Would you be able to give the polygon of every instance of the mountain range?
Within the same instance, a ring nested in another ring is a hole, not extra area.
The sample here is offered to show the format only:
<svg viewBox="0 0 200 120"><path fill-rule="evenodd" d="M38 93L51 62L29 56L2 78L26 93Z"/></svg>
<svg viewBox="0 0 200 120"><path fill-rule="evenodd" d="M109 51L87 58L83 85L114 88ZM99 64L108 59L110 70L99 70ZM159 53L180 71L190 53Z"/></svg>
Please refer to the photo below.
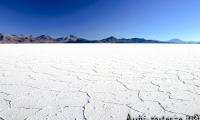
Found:
<svg viewBox="0 0 200 120"><path fill-rule="evenodd" d="M47 35L35 36L27 36L22 34L18 36L16 35L8 34L4 33L0 33L0 43L167 43L165 42L154 40L146 40L142 38L133 38L129 39L121 38L123 39L118 39L112 36L101 40L89 40L82 38L77 37L73 35L71 35L64 37L57 38L53 38Z"/></svg>
<svg viewBox="0 0 200 120"><path fill-rule="evenodd" d="M182 43L187 43L178 39L174 39L167 41L151 40L147 40L143 38L132 38L128 39L124 38L119 39L112 36L101 40L89 40L82 38L77 37L73 35L71 35L64 37L57 38L53 38L47 35L35 36L27 36L23 34L17 36L17 35L8 34L4 33L0 33L0 43ZM196 41L195 43L197 43Z"/></svg>
<svg viewBox="0 0 200 120"><path fill-rule="evenodd" d="M177 39L172 39L165 42L173 43L182 44L200 44L200 42L196 41L185 41L175 38Z"/></svg>

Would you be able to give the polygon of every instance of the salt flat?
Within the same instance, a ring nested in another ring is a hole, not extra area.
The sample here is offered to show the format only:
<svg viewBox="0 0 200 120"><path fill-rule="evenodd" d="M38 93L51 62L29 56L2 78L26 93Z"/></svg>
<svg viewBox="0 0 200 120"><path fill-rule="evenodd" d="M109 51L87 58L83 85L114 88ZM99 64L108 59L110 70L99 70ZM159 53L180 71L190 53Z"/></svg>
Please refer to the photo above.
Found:
<svg viewBox="0 0 200 120"><path fill-rule="evenodd" d="M126 120L128 113L132 117L136 117L139 115L146 115L147 118L154 117L181 117L185 119L186 115L200 114L200 45L170 44L0 44L0 119L11 120L41 120L45 119L54 120L58 119L63 120Z"/></svg>

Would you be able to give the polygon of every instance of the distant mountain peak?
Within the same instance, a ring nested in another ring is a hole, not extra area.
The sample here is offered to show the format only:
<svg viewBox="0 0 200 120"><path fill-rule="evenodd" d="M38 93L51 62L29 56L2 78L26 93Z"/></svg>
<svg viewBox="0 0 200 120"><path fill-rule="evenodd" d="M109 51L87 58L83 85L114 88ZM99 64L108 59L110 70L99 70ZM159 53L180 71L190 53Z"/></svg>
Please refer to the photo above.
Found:
<svg viewBox="0 0 200 120"><path fill-rule="evenodd" d="M111 36L102 40L105 41L114 41L118 39L113 36Z"/></svg>
<svg viewBox="0 0 200 120"><path fill-rule="evenodd" d="M116 37L112 36L111 36L106 39L118 39Z"/></svg>
<svg viewBox="0 0 200 120"><path fill-rule="evenodd" d="M177 38L173 38L175 39L168 40L168 42L175 43L183 43L184 41Z"/></svg>
<svg viewBox="0 0 200 120"><path fill-rule="evenodd" d="M173 38L175 39L171 39L171 41L184 41L177 38Z"/></svg>
<svg viewBox="0 0 200 120"><path fill-rule="evenodd" d="M50 36L46 35L41 35L36 38L40 39L52 39Z"/></svg>

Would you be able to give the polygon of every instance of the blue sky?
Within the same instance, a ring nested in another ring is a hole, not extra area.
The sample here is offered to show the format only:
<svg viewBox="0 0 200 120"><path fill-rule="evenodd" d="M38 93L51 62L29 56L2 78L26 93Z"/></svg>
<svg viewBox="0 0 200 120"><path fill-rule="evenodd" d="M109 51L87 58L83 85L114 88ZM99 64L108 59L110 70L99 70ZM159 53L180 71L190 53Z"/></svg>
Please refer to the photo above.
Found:
<svg viewBox="0 0 200 120"><path fill-rule="evenodd" d="M200 41L200 0L1 0L0 5L0 32L2 32L19 35L19 34L32 35L37 36L43 34L58 37L70 35L75 35L84 38L93 40L98 39L102 39L110 36L114 36L118 38L140 38L160 40L167 40L177 38L188 41Z"/></svg>

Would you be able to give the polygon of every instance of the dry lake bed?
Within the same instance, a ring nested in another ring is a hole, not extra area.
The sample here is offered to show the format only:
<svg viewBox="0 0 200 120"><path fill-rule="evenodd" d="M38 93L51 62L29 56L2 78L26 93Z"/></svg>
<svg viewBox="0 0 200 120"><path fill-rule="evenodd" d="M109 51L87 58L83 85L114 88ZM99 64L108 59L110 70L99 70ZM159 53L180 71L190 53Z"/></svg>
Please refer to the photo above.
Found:
<svg viewBox="0 0 200 120"><path fill-rule="evenodd" d="M186 119L188 115L200 114L200 45L182 44L0 44L0 120L45 120L43 119L53 120L126 120L129 113L131 120L140 116L144 116L147 120L151 120L151 117L160 118L164 116L166 118L179 118Z"/></svg>

